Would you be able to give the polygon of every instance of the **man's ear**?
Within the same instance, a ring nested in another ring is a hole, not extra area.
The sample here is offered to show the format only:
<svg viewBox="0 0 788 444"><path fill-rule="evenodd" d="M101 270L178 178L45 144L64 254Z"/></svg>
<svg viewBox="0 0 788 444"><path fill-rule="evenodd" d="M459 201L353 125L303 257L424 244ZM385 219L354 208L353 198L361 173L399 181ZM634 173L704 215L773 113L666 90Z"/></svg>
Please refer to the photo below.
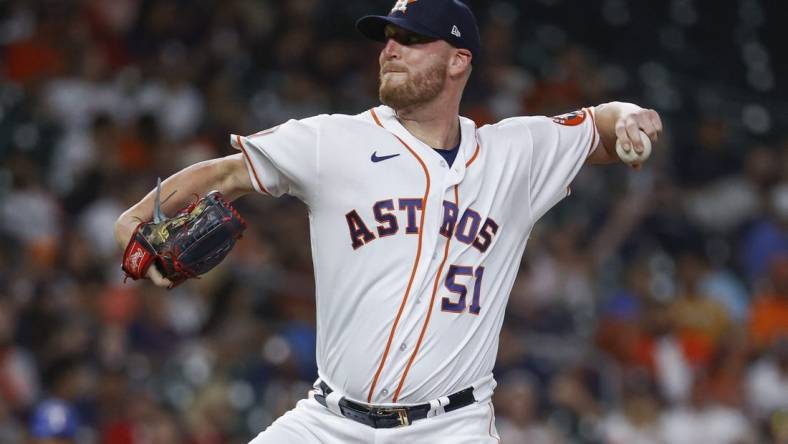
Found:
<svg viewBox="0 0 788 444"><path fill-rule="evenodd" d="M461 75L470 69L472 55L470 51L466 49L458 48L460 49L456 49L450 60L449 65L449 72L452 77Z"/></svg>

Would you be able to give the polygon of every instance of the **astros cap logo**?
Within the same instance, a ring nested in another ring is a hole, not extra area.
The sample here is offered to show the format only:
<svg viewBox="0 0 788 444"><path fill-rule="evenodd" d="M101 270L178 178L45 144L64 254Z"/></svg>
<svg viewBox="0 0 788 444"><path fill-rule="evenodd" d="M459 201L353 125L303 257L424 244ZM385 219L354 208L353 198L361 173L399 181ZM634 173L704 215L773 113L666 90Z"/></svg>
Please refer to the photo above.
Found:
<svg viewBox="0 0 788 444"><path fill-rule="evenodd" d="M410 4L415 2L419 0L397 0L397 1L392 9L390 13L392 13L396 11L399 11L405 13L409 4Z"/></svg>

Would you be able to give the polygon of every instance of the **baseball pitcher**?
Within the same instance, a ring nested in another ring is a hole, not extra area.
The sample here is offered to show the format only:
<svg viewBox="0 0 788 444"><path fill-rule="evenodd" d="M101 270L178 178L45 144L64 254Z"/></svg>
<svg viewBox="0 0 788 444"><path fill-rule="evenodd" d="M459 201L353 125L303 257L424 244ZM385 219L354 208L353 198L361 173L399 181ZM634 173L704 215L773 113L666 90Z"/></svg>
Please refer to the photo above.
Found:
<svg viewBox="0 0 788 444"><path fill-rule="evenodd" d="M387 16L365 16L356 23L363 36L385 43L379 55L381 105L356 115L322 115L288 122L250 136L232 135L229 139L237 154L196 164L162 182L161 196L176 195L161 205L164 212L172 212L191 195L218 190L228 203L247 192L276 197L289 193L308 205L316 286L318 379L308 397L253 439L251 443L498 443L491 397L496 383L492 375L506 304L532 227L551 207L568 195L569 185L583 165L620 162L616 147L637 157L650 141L641 139L641 130L654 142L663 128L657 112L620 102L590 106L559 117L515 117L479 128L472 120L459 116L461 96L481 52L477 23L470 9L458 0L398 0ZM157 192L153 191L119 218L114 229L118 241L125 248L133 240L139 220L151 220ZM173 285L155 266L136 270L159 286Z"/></svg>

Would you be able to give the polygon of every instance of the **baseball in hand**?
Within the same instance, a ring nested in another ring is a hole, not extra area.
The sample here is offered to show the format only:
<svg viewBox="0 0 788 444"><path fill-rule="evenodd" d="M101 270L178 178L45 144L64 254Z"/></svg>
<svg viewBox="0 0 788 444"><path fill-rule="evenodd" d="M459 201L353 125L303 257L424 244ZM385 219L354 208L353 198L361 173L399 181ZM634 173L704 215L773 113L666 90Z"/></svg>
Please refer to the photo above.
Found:
<svg viewBox="0 0 788 444"><path fill-rule="evenodd" d="M643 150L640 154L636 152L633 145L628 151L624 150L621 143L617 140L615 147L616 147L616 151L620 159L625 163L631 166L638 166L644 163L649 157L651 153L651 141L646 133L642 131L638 131L643 145Z"/></svg>

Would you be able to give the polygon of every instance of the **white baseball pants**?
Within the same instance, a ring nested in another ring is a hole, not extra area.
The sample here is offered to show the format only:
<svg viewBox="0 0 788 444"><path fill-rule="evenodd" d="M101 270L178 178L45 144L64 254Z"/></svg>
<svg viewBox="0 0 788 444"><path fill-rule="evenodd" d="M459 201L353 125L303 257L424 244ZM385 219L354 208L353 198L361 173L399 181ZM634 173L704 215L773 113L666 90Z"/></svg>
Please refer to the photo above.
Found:
<svg viewBox="0 0 788 444"><path fill-rule="evenodd" d="M376 429L336 414L313 399L312 398L300 400L294 408L275 421L264 431L252 440L249 444L398 444L406 443L411 444L501 444L495 425L494 412L491 401L473 404L450 412L416 421L408 426L385 429Z"/></svg>

